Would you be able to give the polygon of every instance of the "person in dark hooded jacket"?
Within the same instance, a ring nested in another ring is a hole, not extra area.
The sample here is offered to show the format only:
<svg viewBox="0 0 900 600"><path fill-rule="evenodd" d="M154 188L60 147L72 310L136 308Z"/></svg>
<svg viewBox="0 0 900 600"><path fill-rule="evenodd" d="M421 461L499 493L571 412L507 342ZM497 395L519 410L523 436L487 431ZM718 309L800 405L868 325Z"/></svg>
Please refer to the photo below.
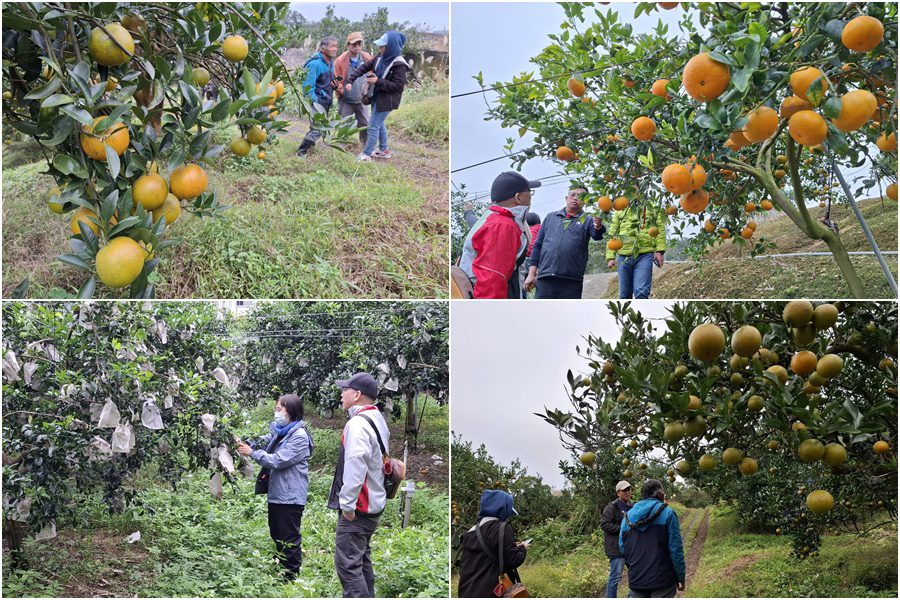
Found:
<svg viewBox="0 0 900 600"><path fill-rule="evenodd" d="M477 524L461 536L461 551L458 597L475 597L488 598L495 597L494 590L498 583L500 531L503 527L503 557L504 569L513 583L520 582L516 569L524 563L528 544L516 542L515 531L508 521L511 516L517 514L513 507L513 497L506 492L498 490L485 490L481 497ZM487 553L478 538L477 529L480 530Z"/></svg>
<svg viewBox="0 0 900 600"><path fill-rule="evenodd" d="M629 576L630 597L643 598L674 597L676 592L685 589L685 564L682 539L677 515L666 503L662 484L659 480L649 479L642 487L642 499L628 511L622 521L619 536L619 548L625 558Z"/></svg>
<svg viewBox="0 0 900 600"><path fill-rule="evenodd" d="M618 594L618 586L621 579L625 560L618 546L618 540L620 527L624 514L634 506L631 502L632 492L631 484L623 479L616 484L616 499L608 503L602 511L600 526L604 533L604 549L610 563L610 575L607 583L606 598L616 598Z"/></svg>
<svg viewBox="0 0 900 600"><path fill-rule="evenodd" d="M403 92L405 88L410 67L403 57L402 52L407 36L396 31L390 31L374 42L382 49L380 55L368 61L353 71L347 79L346 84L351 86L358 77L365 75L372 93L371 102L372 107L365 148L358 156L359 161L369 161L373 158L389 159L392 155L388 147L388 135L385 122L390 112L399 108ZM374 149L377 143L380 149Z"/></svg>

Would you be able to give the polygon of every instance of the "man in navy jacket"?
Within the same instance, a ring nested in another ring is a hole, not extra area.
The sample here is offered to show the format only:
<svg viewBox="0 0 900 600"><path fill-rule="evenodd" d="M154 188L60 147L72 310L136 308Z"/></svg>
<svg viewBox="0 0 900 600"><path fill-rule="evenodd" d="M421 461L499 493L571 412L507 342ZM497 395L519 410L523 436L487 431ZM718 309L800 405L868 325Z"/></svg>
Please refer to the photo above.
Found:
<svg viewBox="0 0 900 600"><path fill-rule="evenodd" d="M683 590L685 585L685 564L682 539L677 515L666 503L662 483L654 478L646 481L642 489L642 498L623 518L619 534L619 547L623 554L628 568L630 598L674 597L677 590Z"/></svg>
<svg viewBox="0 0 900 600"><path fill-rule="evenodd" d="M529 261L529 272L524 283L527 291L537 286L536 298L571 298L580 299L582 295L583 281L588 259L588 244L591 239L599 241L606 230L599 218L591 218L583 214L583 199L586 189L578 185L574 185L568 190L565 209L549 214L545 217L533 247Z"/></svg>

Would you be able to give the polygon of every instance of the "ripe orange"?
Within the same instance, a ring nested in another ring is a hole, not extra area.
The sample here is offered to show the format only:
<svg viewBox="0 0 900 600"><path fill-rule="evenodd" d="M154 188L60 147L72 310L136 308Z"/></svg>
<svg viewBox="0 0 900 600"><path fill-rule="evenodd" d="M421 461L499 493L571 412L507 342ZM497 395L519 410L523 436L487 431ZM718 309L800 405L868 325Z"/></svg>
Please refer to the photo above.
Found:
<svg viewBox="0 0 900 600"><path fill-rule="evenodd" d="M655 238L659 235L659 231L658 227L654 226L653 226L648 229L648 235Z"/></svg>
<svg viewBox="0 0 900 600"><path fill-rule="evenodd" d="M285 85L283 81L279 80L275 82L275 89L277 96L278 97L280 97L284 94L285 90Z"/></svg>
<svg viewBox="0 0 900 600"><path fill-rule="evenodd" d="M149 173L138 178L135 182L132 189L132 195L135 205L141 204L145 210L151 211L162 206L166 199L168 194L168 186L166 181L160 174Z"/></svg>
<svg viewBox="0 0 900 600"><path fill-rule="evenodd" d="M725 349L726 341L725 334L719 326L713 323L707 323L696 326L689 335L688 344L688 350L692 357L703 362L711 362L720 356Z"/></svg>
<svg viewBox="0 0 900 600"><path fill-rule="evenodd" d="M870 16L865 15L861 15L848 22L844 27L841 34L841 39L844 46L851 50L858 52L867 52L873 49L882 41L884 34L884 26L880 21Z"/></svg>
<svg viewBox="0 0 900 600"><path fill-rule="evenodd" d="M871 117L877 109L877 102L875 96L867 90L858 89L846 93L841 98L841 108L839 116L831 121L838 129L844 132L851 132L863 126Z"/></svg>
<svg viewBox="0 0 900 600"><path fill-rule="evenodd" d="M244 60L249 52L248 42L239 34L234 36L230 36L224 39L221 49L224 56L229 62L240 62Z"/></svg>
<svg viewBox="0 0 900 600"><path fill-rule="evenodd" d="M816 354L807 350L799 350L792 358L790 364L791 370L796 374L800 376L805 376L815 372L818 360Z"/></svg>
<svg viewBox="0 0 900 600"><path fill-rule="evenodd" d="M130 132L120 120L108 127L101 133L93 134L94 128L106 116L99 116L94 119L92 126L83 126L80 138L82 149L90 158L103 162L107 161L105 146L107 145L113 148L117 155L121 156L127 148L130 142Z"/></svg>
<svg viewBox="0 0 900 600"><path fill-rule="evenodd" d="M776 169L773 173L773 174L776 179L781 179L785 177L786 176L786 172L782 169Z"/></svg>
<svg viewBox="0 0 900 600"><path fill-rule="evenodd" d="M754 233L756 231L757 227L757 225L755 221L749 221L747 224L747 228L751 229Z"/></svg>
<svg viewBox="0 0 900 600"><path fill-rule="evenodd" d="M728 149L732 151L737 152L741 149L741 146L740 146L731 139L730 138L725 142L724 146Z"/></svg>
<svg viewBox="0 0 900 600"><path fill-rule="evenodd" d="M727 228L723 228L721 229L720 230L720 236L721 238L726 240L730 238L731 236L730 232Z"/></svg>
<svg viewBox="0 0 900 600"><path fill-rule="evenodd" d="M99 26L92 29L89 42L89 52L92 58L100 65L109 67L122 65L130 59L134 52L134 41L130 33L119 23L109 23L104 26L108 34Z"/></svg>
<svg viewBox="0 0 900 600"><path fill-rule="evenodd" d="M666 87L670 81L667 79L658 79L652 84L651 89L652 94L663 98L667 101L671 99L667 92Z"/></svg>
<svg viewBox="0 0 900 600"><path fill-rule="evenodd" d="M629 204L629 200L624 197L617 197L613 203L613 208L617 211L622 211L626 209Z"/></svg>
<svg viewBox="0 0 900 600"><path fill-rule="evenodd" d="M659 6L664 9L669 10L676 8L679 4L678 2L658 2Z"/></svg>
<svg viewBox="0 0 900 600"><path fill-rule="evenodd" d="M756 208L756 204L753 202L747 202L745 205L744 209L746 213L751 213L755 211L757 207Z"/></svg>
<svg viewBox="0 0 900 600"><path fill-rule="evenodd" d="M556 155L559 160L567 161L571 161L575 159L575 154L573 150L566 146L561 146L557 148Z"/></svg>
<svg viewBox="0 0 900 600"><path fill-rule="evenodd" d="M95 258L97 274L101 281L106 285L113 288L120 288L130 285L140 274L143 268L146 251L136 241L127 237L121 236L113 239L107 245L100 249Z"/></svg>
<svg viewBox="0 0 900 600"><path fill-rule="evenodd" d="M897 183L891 183L886 189L886 195L891 199L897 201L898 197Z"/></svg>
<svg viewBox="0 0 900 600"><path fill-rule="evenodd" d="M173 171L170 178L170 190L179 200L189 200L197 197L203 193L206 189L208 184L208 177L205 171L199 166L195 164L184 164Z"/></svg>
<svg viewBox="0 0 900 600"><path fill-rule="evenodd" d="M257 158L261 160L264 160L266 157L266 152L261 150L257 154Z"/></svg>
<svg viewBox="0 0 900 600"><path fill-rule="evenodd" d="M889 135L882 133L876 141L876 146L883 152L889 152L896 151L898 147L897 142L896 133L892 133Z"/></svg>
<svg viewBox="0 0 900 600"><path fill-rule="evenodd" d="M666 207L666 212L667 216L672 216L676 214L678 209L674 206L670 205Z"/></svg>
<svg viewBox="0 0 900 600"><path fill-rule="evenodd" d="M664 186L670 193L677 194L685 194L690 191L693 185L693 179L690 171L682 164L674 163L666 166L662 173L662 182Z"/></svg>
<svg viewBox="0 0 900 600"><path fill-rule="evenodd" d="M608 249L615 252L619 250L623 247L623 243L621 239L613 238L608 241L607 246Z"/></svg>
<svg viewBox="0 0 900 600"><path fill-rule="evenodd" d="M748 240L752 237L754 232L753 229L749 228L750 227L746 227L741 230L741 234L740 234L743 239Z"/></svg>
<svg viewBox="0 0 900 600"><path fill-rule="evenodd" d="M802 110L811 110L815 107L807 100L794 95L792 95L785 98L780 105L780 116L784 119L789 119L794 114Z"/></svg>
<svg viewBox="0 0 900 600"><path fill-rule="evenodd" d="M726 88L730 80L730 72L728 66L711 59L708 53L700 53L689 60L684 69L682 79L685 89L693 99L703 102L708 102L720 96Z"/></svg>
<svg viewBox="0 0 900 600"><path fill-rule="evenodd" d="M701 188L698 189L683 195L680 200L680 205L683 210L690 214L698 214L704 210L709 205L709 200L707 192Z"/></svg>
<svg viewBox="0 0 900 600"><path fill-rule="evenodd" d="M182 211L180 203L177 197L171 193L169 193L162 204L156 209L152 210L153 219L155 223L163 216L167 225L169 225L178 219Z"/></svg>
<svg viewBox="0 0 900 600"><path fill-rule="evenodd" d="M767 211L771 210L774 206L772 202L768 200L763 200L760 204L761 208L765 211Z"/></svg>
<svg viewBox="0 0 900 600"><path fill-rule="evenodd" d="M806 66L794 71L790 76L790 85L794 94L800 99L808 101L807 92L810 85L824 74L818 69L810 66ZM822 87L823 93L828 90L828 79L823 79Z"/></svg>
<svg viewBox="0 0 900 600"><path fill-rule="evenodd" d="M746 138L742 131L735 131L730 134L729 139L731 142L739 148L742 148L750 145L751 144L750 140Z"/></svg>
<svg viewBox="0 0 900 600"><path fill-rule="evenodd" d="M748 114L748 121L745 126L743 132L745 138L751 142L760 142L765 140L772 136L778 128L779 120L778 115L772 108L765 106L760 106Z"/></svg>
<svg viewBox="0 0 900 600"><path fill-rule="evenodd" d="M653 121L647 117L641 116L634 120L631 126L631 131L635 138L641 141L650 141L655 135L657 128Z"/></svg>
<svg viewBox="0 0 900 600"><path fill-rule="evenodd" d="M711 233L715 230L715 225L713 221L709 220L707 220L704 224L703 228L707 233Z"/></svg>
<svg viewBox="0 0 900 600"><path fill-rule="evenodd" d="M629 79L625 79L623 83L624 87L629 88L633 88L636 86L635 85L634 81Z"/></svg>
<svg viewBox="0 0 900 600"><path fill-rule="evenodd" d="M704 167L699 164L694 164L690 171L692 180L691 191L695 190L703 186L707 180L707 173Z"/></svg>
<svg viewBox="0 0 900 600"><path fill-rule="evenodd" d="M84 207L80 207L73 212L70 222L70 230L73 235L77 235L80 234L80 229L78 223L82 222L96 234L98 231L98 225L90 219L97 219L96 213Z"/></svg>
<svg viewBox="0 0 900 600"><path fill-rule="evenodd" d="M885 454L889 451L891 447L888 442L883 440L879 440L873 444L873 451L877 454Z"/></svg>
<svg viewBox="0 0 900 600"><path fill-rule="evenodd" d="M827 125L823 117L813 111L807 110L796 112L789 120L789 133L793 140L804 146L815 146L821 144L827 136L828 130Z"/></svg>
<svg viewBox="0 0 900 600"><path fill-rule="evenodd" d="M584 96L586 90L585 86L583 82L576 78L573 77L568 79L567 83L567 87L571 94L576 97L580 97Z"/></svg>
<svg viewBox="0 0 900 600"><path fill-rule="evenodd" d="M611 199L607 196L601 196L598 200L597 204L599 209L606 214L612 210L613 206Z"/></svg>

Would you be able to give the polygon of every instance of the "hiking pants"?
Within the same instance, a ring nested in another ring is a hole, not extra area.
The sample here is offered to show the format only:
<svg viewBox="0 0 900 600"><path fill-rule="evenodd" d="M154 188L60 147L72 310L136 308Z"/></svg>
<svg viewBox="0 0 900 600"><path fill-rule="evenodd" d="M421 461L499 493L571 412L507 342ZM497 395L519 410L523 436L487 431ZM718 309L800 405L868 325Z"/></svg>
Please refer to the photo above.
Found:
<svg viewBox="0 0 900 600"><path fill-rule="evenodd" d="M606 598L616 598L618 594L618 587L621 580L623 570L625 563L624 557L614 557L609 558L610 568L610 573L606 589Z"/></svg>
<svg viewBox="0 0 900 600"><path fill-rule="evenodd" d="M658 598L675 597L677 589L676 585L672 585L671 587L652 590L636 590L632 588L629 593L629 597L634 598Z"/></svg>
<svg viewBox="0 0 900 600"><path fill-rule="evenodd" d="M313 119L310 117L310 128L303 139L299 148L305 150L307 150L313 147L317 140L319 140L322 136L321 132L314 129ZM317 114L327 113L330 107L325 107L318 103L313 103L312 108L314 113Z"/></svg>
<svg viewBox="0 0 900 600"><path fill-rule="evenodd" d="M302 554L301 545L302 541L301 526L304 505L268 503L268 523L271 537L275 541L277 557L286 571L285 576L291 578L295 577L299 572L302 561Z"/></svg>
<svg viewBox="0 0 900 600"><path fill-rule="evenodd" d="M339 114L342 118L352 115L356 117L356 121L357 127L363 128L359 133L360 142L365 146L368 135L368 125L367 106L361 103L346 103L343 99L339 99L338 104L338 110Z"/></svg>
<svg viewBox="0 0 900 600"><path fill-rule="evenodd" d="M370 541L374 532L377 527L380 516L357 515L353 521L346 520L339 511L336 532L336 543L334 562L337 573L343 588L343 598L373 598L375 594L375 575L371 560Z"/></svg>

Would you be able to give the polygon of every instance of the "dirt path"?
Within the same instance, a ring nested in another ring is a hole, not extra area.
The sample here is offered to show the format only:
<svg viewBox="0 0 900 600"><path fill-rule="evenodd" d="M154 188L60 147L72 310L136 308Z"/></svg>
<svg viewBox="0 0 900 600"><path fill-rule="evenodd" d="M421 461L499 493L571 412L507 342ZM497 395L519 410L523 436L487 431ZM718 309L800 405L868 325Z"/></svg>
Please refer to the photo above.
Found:
<svg viewBox="0 0 900 600"><path fill-rule="evenodd" d="M701 520L692 541L691 547L686 557L686 580L688 586L695 574L699 566L705 541L707 534L709 522L709 509L704 509ZM684 597L684 591L678 591L677 597Z"/></svg>
<svg viewBox="0 0 900 600"><path fill-rule="evenodd" d="M597 298L618 297L618 292L617 288L618 282L617 274L614 272L602 272L598 273L586 274L584 282L583 298ZM664 275L664 273L670 266L667 262L662 268L654 267L653 272L653 283L651 287L651 298L655 297L652 291L658 278ZM609 290L611 284L615 284L612 291Z"/></svg>

